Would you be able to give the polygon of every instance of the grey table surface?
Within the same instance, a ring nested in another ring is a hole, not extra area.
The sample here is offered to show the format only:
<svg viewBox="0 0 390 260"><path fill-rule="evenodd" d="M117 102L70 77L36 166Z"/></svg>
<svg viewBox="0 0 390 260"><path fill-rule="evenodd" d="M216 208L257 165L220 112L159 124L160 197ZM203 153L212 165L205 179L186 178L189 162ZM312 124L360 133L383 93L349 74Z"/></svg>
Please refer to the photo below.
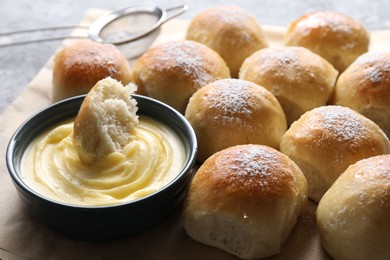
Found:
<svg viewBox="0 0 390 260"><path fill-rule="evenodd" d="M360 22L369 30L385 29L390 28L390 0L321 0L266 0L254 1L248 0L236 1L216 0L212 1L200 0L156 0L152 1L118 0L84 0L80 1L62 0L51 1L47 0L0 0L0 33L22 29L71 24L78 24L89 8L95 8L116 9L135 4L153 4L163 7L167 7L185 3L189 6L188 10L181 18L190 20L198 13L210 7L221 4L233 4L248 10L256 17L260 24L286 26L293 20L306 13L318 10L332 10L344 13L354 18ZM60 41L52 41L9 47L0 47L0 113L2 113L27 86L60 44ZM0 34L0 42L3 40Z"/></svg>

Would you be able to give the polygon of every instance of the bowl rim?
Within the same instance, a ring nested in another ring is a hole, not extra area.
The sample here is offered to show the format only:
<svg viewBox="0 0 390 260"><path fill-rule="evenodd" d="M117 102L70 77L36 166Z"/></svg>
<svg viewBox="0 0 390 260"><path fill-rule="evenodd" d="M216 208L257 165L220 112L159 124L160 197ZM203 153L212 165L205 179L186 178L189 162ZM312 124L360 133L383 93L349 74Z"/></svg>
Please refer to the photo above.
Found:
<svg viewBox="0 0 390 260"><path fill-rule="evenodd" d="M184 144L186 151L188 148L188 154L185 162L179 174L167 184L156 191L146 196L133 200L115 204L103 205L82 205L72 204L56 200L45 196L41 194L28 185L23 179L20 172L18 173L17 168L14 164L14 152L18 142L20 142L17 139L26 128L38 117L50 112L52 110L65 105L80 102L80 106L86 95L87 94L83 94L58 101L44 108L27 118L24 122L20 124L11 137L8 143L6 151L6 163L9 174L15 186L41 202L56 207L63 207L72 210L79 210L100 211L119 209L123 207L131 207L141 203L150 203L157 199L155 195L161 195L166 193L173 192L172 196L181 190L182 186L175 190L174 187L179 181L192 171L196 162L197 151L198 149L197 140L195 132L188 120L179 112L170 106L158 100L146 96L135 94L131 94L132 97L136 99L138 106L140 99L143 102L151 102L165 110L172 115L177 117L186 130L186 133L183 132L179 134L177 129L162 121L165 124L177 133L182 140L184 136L188 138L188 145ZM76 114L73 115L75 118Z"/></svg>

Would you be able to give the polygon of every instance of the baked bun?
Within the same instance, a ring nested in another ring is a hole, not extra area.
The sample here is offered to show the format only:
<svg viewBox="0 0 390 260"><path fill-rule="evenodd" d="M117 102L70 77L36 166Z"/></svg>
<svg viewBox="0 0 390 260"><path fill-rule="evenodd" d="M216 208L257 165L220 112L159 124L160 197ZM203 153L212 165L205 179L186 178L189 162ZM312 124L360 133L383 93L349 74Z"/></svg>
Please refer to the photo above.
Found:
<svg viewBox="0 0 390 260"><path fill-rule="evenodd" d="M229 70L224 60L214 51L203 44L192 41L173 41L158 46L149 50L137 60L133 67L133 79L138 87L138 94L145 95L159 100L166 103L179 111L179 112L184 113L186 107L189 99L192 95L196 91L209 83L222 78L229 78L230 74Z"/></svg>
<svg viewBox="0 0 390 260"><path fill-rule="evenodd" d="M111 78L107 78L97 82L87 95L84 100L76 117L74 125L74 134L73 139L76 150L81 160L87 163L91 163L97 161L114 152L120 152L132 140L134 126L138 123L138 117L136 116L137 104L135 100L130 96L135 90L135 85L131 83L125 87L119 82Z"/></svg>
<svg viewBox="0 0 390 260"><path fill-rule="evenodd" d="M196 92L190 100L186 111L185 116L193 127L198 140L198 160L203 161L216 152L228 147L240 144L262 144L270 146L274 148L278 148L282 136L285 132L287 128L286 118L282 109L276 98L266 89L254 83L237 79L223 79L209 84Z"/></svg>
<svg viewBox="0 0 390 260"><path fill-rule="evenodd" d="M129 83L131 79L130 67L127 60L124 56L114 45L97 43L89 40L82 40L65 47L57 54L54 60L53 73L53 77L52 81L53 85L52 98L55 101L69 97L87 93L98 81L107 77L111 77L125 84Z"/></svg>
<svg viewBox="0 0 390 260"><path fill-rule="evenodd" d="M230 70L232 77L238 77L239 70L243 61L254 52L260 49L269 46L261 27L250 13L236 6L217 6L202 12L195 17L191 22L187 30L186 38L192 40L200 42L208 46L218 52L226 62Z"/></svg>
<svg viewBox="0 0 390 260"><path fill-rule="evenodd" d="M280 151L290 157L301 169L305 175L308 182L309 197L317 203L333 183L347 167L362 159L377 155L390 153L390 143L384 132L375 123L356 112L348 108L339 106L323 106L304 113L301 118L294 122L282 138L280 145Z"/></svg>
<svg viewBox="0 0 390 260"><path fill-rule="evenodd" d="M325 194L318 205L317 212L317 222L320 232L323 245L328 253L335 259L355 260L378 259L390 259L390 235L390 155L382 155L359 161L347 169Z"/></svg>
<svg viewBox="0 0 390 260"><path fill-rule="evenodd" d="M361 56L342 73L339 77L330 103L349 107L367 117L379 125L390 138L390 53L366 53Z"/></svg>
<svg viewBox="0 0 390 260"><path fill-rule="evenodd" d="M247 259L268 257L277 254L296 223L298 218L307 202L307 183L305 177L295 163L286 156L274 149L263 145L240 145L225 149L208 158L196 173L190 185L184 208L184 227L189 236L195 240L204 244L219 248L236 256Z"/></svg>
<svg viewBox="0 0 390 260"><path fill-rule="evenodd" d="M286 46L301 46L307 48L328 60L338 71L342 72L360 55L368 51L369 43L369 34L361 24L352 18L340 13L329 11L318 11L300 17L294 21L288 26L284 41Z"/></svg>
<svg viewBox="0 0 390 260"><path fill-rule="evenodd" d="M289 125L300 117L303 113L316 107L326 105L329 98L333 90L339 72L327 61L318 55L305 48L299 47L280 47L278 48L265 48L258 51L253 54L245 60L240 70L239 78L253 82L264 87L273 93L280 103L286 115L287 119Z"/></svg>

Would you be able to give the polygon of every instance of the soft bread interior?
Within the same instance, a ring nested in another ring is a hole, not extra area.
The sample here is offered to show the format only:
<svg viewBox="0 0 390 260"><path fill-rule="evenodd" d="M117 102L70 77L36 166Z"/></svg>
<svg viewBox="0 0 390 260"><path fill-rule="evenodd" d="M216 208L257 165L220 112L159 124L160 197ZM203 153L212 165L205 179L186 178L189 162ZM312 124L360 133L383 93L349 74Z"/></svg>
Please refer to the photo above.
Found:
<svg viewBox="0 0 390 260"><path fill-rule="evenodd" d="M190 219L187 218L187 221L185 226L188 234L195 240L205 244L219 248L244 259L249 259L253 254L255 249L264 245L260 244L256 244L256 236L257 230L250 226L244 224L233 217L226 214L211 213L199 212L196 214L189 215ZM236 234L233 236L230 234Z"/></svg>
<svg viewBox="0 0 390 260"><path fill-rule="evenodd" d="M138 122L138 118L136 114L138 108L135 100L130 95L137 89L134 84L123 86L120 82L108 77L98 82L87 95L81 106L74 125L74 144L81 160L88 163L100 160L112 152L121 152L124 147L131 141L134 127Z"/></svg>
<svg viewBox="0 0 390 260"><path fill-rule="evenodd" d="M274 223L268 226L264 226L255 221L256 223L244 223L241 218L236 217L229 213L217 212L196 212L193 214L189 214L185 220L185 227L187 234L195 240L204 244L218 248L237 256L242 259L253 259L262 258L274 255L280 252L280 249L285 240L290 233L281 231L285 224L290 232L296 221L288 221L281 225ZM277 231L272 231L270 226L275 226ZM268 221L265 217L262 221Z"/></svg>

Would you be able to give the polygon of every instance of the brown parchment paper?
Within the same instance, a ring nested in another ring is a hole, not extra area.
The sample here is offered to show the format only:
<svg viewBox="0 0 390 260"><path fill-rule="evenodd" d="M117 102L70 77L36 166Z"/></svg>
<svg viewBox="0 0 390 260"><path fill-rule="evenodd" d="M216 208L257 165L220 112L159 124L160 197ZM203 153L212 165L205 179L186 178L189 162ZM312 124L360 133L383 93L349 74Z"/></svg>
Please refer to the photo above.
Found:
<svg viewBox="0 0 390 260"><path fill-rule="evenodd" d="M1 157L0 164L0 259L204 259L235 259L235 257L216 249L197 243L187 236L183 228L180 208L156 227L137 235L127 238L113 241L95 242L75 240L63 236L49 229L29 216L25 210L8 174L5 162L5 153L7 144L12 134L20 124L33 114L51 104L51 88L53 56L40 71L21 94L0 117L0 153ZM330 259L321 246L319 235L315 222L315 203L310 203L283 247L282 253L269 259ZM163 25L159 35L152 45L156 45L166 41L183 39L189 21L177 20L172 20ZM385 30L371 32L371 51L390 51L390 31ZM270 26L263 26L271 46L281 46L285 28ZM106 11L95 9L90 9L81 24L89 24ZM72 40L65 40L62 45L68 44ZM135 61L129 59L130 65Z"/></svg>

